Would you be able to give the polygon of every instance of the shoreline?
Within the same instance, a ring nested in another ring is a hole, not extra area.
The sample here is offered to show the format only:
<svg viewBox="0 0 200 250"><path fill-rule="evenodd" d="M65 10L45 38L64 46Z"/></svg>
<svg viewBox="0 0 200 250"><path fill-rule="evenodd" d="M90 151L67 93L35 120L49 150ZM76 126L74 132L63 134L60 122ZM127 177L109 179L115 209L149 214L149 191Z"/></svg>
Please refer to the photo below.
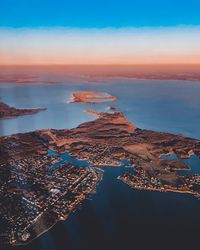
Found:
<svg viewBox="0 0 200 250"><path fill-rule="evenodd" d="M142 190L156 192L170 192L174 193L189 194L195 197L199 193L195 193L189 190L185 190L173 189L163 187L163 189L160 189L151 187L147 188L149 187L138 187L129 183L129 181L123 179L123 177L119 176L118 179L131 188L137 190Z"/></svg>
<svg viewBox="0 0 200 250"><path fill-rule="evenodd" d="M21 217L17 232L15 229L16 220L10 226L10 234L14 229L14 235L11 235L10 242L16 239L16 245L23 245L28 243L54 226L57 222L68 218L69 214L90 194L95 191L96 186L101 179L102 173L93 174L94 167L112 167L116 164L116 168L120 167L119 161L127 161L134 164L139 174L136 178L130 173L126 173L121 176L127 178L127 182L130 187L138 186L138 189L143 189L155 191L167 191L194 194L195 190L192 185L200 183L200 176L182 176L177 174L175 170L183 166L179 161L177 162L165 159L160 159L161 155L176 152L177 156L188 155L192 152L199 156L200 154L200 141L178 135L141 129L128 120L123 112L108 113L89 111L100 116L95 120L83 123L77 127L72 129L52 130L54 129L40 130L23 134L18 134L7 137L1 137L1 141L4 146L2 149L2 165L7 167L3 169L11 168L13 175L12 179L20 180L27 176L30 178L30 185L37 185L37 192L36 197L39 203L34 204L38 212L28 219L24 219L20 201L15 203L18 207L17 213ZM75 160L66 172L65 165L61 165L56 173L54 172L46 179L49 168L58 161L47 156L49 149L53 149L57 152L63 153L68 152L71 156L88 161L90 169L74 170L74 166L80 166ZM7 197L9 189L10 191L9 195L15 200L16 195L11 192L13 187L9 184L10 176L8 176L5 188L2 192L2 197ZM3 203L7 210L3 211L9 220L8 210L12 215L13 210L8 199L8 203ZM45 212L40 216L38 221L34 221L40 212ZM168 188L170 185L181 190ZM43 184L36 182L41 179ZM15 147L10 147L15 141ZM31 197L30 201L34 200L31 193ZM54 178L57 178L56 185ZM40 198L42 194L45 198Z"/></svg>
<svg viewBox="0 0 200 250"><path fill-rule="evenodd" d="M80 195L80 196L73 204L73 209L72 207L69 211L69 213L62 217L56 218L55 219L51 224L44 229L38 234L29 240L22 242L24 241L20 241L13 243L15 244L10 244L14 247L15 246L25 246L29 244L42 235L46 233L58 223L64 221L65 221L69 218L70 214L76 211L77 210L77 206L81 204L81 202L82 202L88 198L88 196L96 193L96 188L97 186L101 181L103 177L104 171L100 169L97 167L92 167L93 174L95 171L95 173L97 177L96 183L87 190L86 194ZM41 215L37 216L40 217L28 228L33 227L33 231L34 230L34 226L38 221L43 216L48 219L50 217L47 215L48 211L46 211L46 216L44 211L43 213L42 211ZM23 230L26 231L27 229L27 228Z"/></svg>
<svg viewBox="0 0 200 250"><path fill-rule="evenodd" d="M109 102L113 102L118 101L117 97L114 96L109 93L105 92L95 91L83 91L79 92L73 92L70 98L67 102L67 103L71 103L88 104L100 104Z"/></svg>
<svg viewBox="0 0 200 250"><path fill-rule="evenodd" d="M10 106L7 104L1 101L0 104L0 120L7 119L13 119L19 117L19 116L32 115L36 114L42 111L46 111L48 109L46 108L17 108Z"/></svg>

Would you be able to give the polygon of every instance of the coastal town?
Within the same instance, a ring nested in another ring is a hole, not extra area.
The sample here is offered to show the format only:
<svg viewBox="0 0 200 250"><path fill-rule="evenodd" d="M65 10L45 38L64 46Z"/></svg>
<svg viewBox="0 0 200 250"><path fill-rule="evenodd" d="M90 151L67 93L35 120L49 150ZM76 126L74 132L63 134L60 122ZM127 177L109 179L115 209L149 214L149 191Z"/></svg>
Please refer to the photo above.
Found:
<svg viewBox="0 0 200 250"><path fill-rule="evenodd" d="M77 167L70 163L66 162L59 163L60 159L56 156L47 156L26 158L11 163L10 165L1 164L0 168L1 180L1 187L0 191L1 201L1 207L0 209L1 219L6 227L6 229L4 233L0 235L2 241L2 239L12 245L18 245L29 242L52 227L58 220L65 220L68 216L86 196L95 190L97 184L101 178L102 172L96 168L92 168ZM56 163L56 168L50 169Z"/></svg>
<svg viewBox="0 0 200 250"><path fill-rule="evenodd" d="M199 199L200 197L200 176L198 175L191 175L185 176L185 178L178 176L177 177L176 181L172 182L172 183L164 181L159 179L159 177L154 177L150 175L145 171L141 168L136 169L136 174L133 174L127 173L119 177L118 179L122 181L126 184L135 189L142 190L156 191L163 192L168 192L183 193L192 195Z"/></svg>

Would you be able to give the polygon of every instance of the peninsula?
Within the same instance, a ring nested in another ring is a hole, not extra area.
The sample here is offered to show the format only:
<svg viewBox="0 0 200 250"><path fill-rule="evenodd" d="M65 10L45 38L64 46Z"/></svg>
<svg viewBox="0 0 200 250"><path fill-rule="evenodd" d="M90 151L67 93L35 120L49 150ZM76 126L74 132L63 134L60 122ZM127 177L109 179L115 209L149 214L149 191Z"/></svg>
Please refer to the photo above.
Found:
<svg viewBox="0 0 200 250"><path fill-rule="evenodd" d="M16 118L17 116L30 115L36 114L41 111L45 111L46 109L47 108L42 108L26 109L18 109L10 106L2 102L0 102L0 119L3 119Z"/></svg>
<svg viewBox="0 0 200 250"><path fill-rule="evenodd" d="M86 122L75 128L58 130L50 129L21 134L0 137L0 198L1 202L0 213L0 221L5 229L1 234L4 242L13 245L26 244L51 228L56 222L66 219L73 210L92 192L101 179L102 173L98 167L113 166L117 167L123 165L124 160L128 161L130 166L135 169L135 173L126 173L117 177L132 188L159 191L168 191L189 194L196 197L200 197L200 175L181 175L178 170L185 170L189 171L189 167L180 160L184 158L188 158L193 154L200 156L200 141L178 135L141 129L127 120L123 112L106 113L91 111L88 112L97 116L96 120ZM162 159L162 155L174 154L178 155L178 160ZM75 161L71 161L72 157Z"/></svg>

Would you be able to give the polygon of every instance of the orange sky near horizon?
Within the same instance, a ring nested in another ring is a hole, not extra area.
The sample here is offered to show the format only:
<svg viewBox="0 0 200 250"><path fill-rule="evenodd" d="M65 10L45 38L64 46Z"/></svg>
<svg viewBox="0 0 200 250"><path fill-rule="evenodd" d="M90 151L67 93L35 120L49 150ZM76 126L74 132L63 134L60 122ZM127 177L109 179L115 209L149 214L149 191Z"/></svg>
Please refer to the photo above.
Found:
<svg viewBox="0 0 200 250"><path fill-rule="evenodd" d="M0 29L0 65L65 65L69 64L80 65L123 64L121 65L134 64L200 64L200 26L192 27L160 28L123 28L117 29L113 28L101 29L72 29L68 28L24 29L5 28Z"/></svg>

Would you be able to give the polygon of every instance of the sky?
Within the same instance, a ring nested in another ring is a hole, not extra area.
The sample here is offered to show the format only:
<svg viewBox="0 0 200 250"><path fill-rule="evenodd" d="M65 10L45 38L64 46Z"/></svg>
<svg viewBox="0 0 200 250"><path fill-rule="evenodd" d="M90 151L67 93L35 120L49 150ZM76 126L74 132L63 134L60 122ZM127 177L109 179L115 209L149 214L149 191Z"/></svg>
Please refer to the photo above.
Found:
<svg viewBox="0 0 200 250"><path fill-rule="evenodd" d="M96 0L32 0L0 0L0 65L20 64L24 65L31 64L158 64L178 64L182 63L187 64L200 64L200 0L194 0Z"/></svg>

